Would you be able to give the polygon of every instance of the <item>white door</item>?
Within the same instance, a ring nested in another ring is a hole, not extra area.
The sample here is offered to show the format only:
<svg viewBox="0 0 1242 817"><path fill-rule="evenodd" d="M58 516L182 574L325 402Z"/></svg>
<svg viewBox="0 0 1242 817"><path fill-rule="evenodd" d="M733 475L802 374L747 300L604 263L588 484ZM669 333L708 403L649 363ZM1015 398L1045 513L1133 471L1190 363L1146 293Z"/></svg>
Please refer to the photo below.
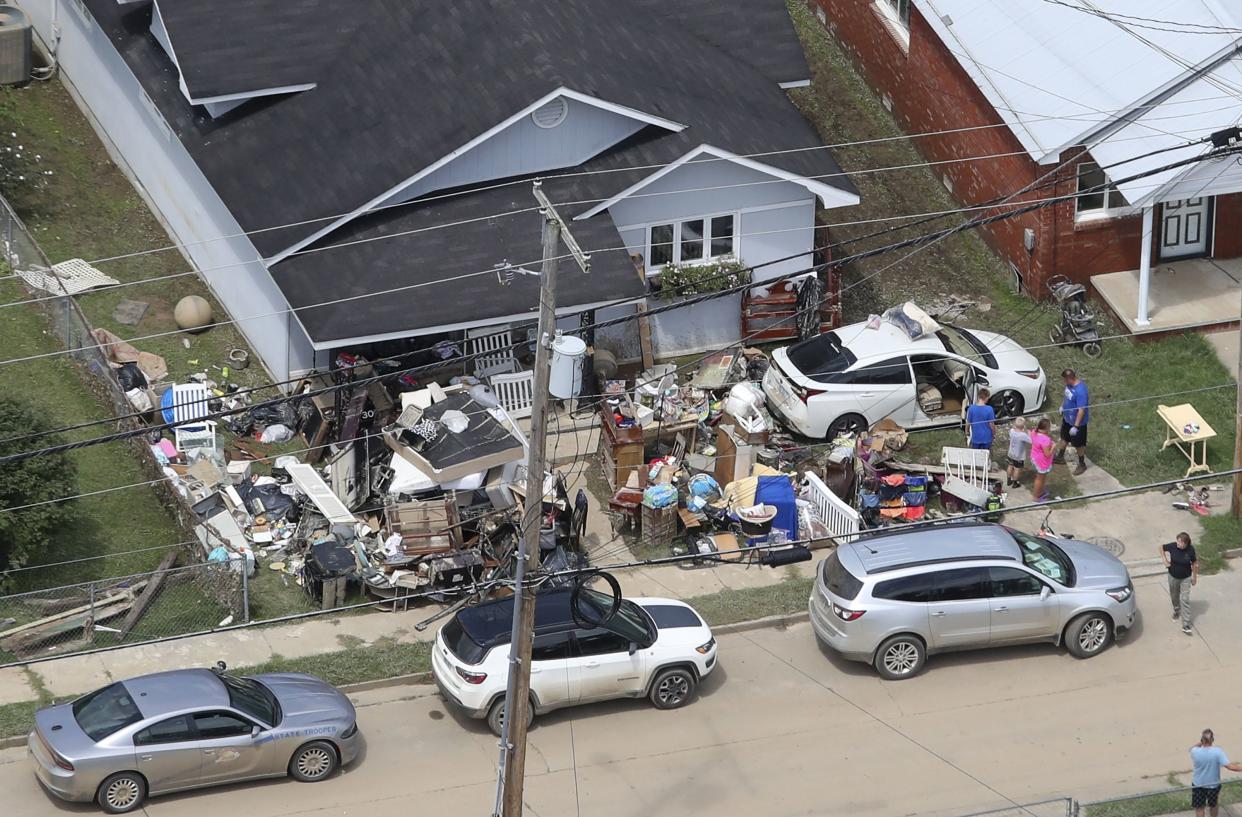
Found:
<svg viewBox="0 0 1242 817"><path fill-rule="evenodd" d="M899 356L887 360L858 367L833 378L834 389L849 390L857 404L859 412L872 424L888 416L901 427L909 427L917 423L920 416L910 364L907 357Z"/></svg>
<svg viewBox="0 0 1242 817"><path fill-rule="evenodd" d="M1162 214L1159 255L1162 260L1204 255L1208 253L1211 228L1213 197L1200 197L1181 201L1165 202L1162 206Z"/></svg>
<svg viewBox="0 0 1242 817"><path fill-rule="evenodd" d="M533 639L532 648L531 673L531 689L541 708L550 709L563 706L570 702L570 637L569 632L539 634Z"/></svg>
<svg viewBox="0 0 1242 817"><path fill-rule="evenodd" d="M570 696L573 703L583 703L636 695L641 691L644 650L630 651L631 642L628 638L603 628L576 631L577 653L570 661Z"/></svg>

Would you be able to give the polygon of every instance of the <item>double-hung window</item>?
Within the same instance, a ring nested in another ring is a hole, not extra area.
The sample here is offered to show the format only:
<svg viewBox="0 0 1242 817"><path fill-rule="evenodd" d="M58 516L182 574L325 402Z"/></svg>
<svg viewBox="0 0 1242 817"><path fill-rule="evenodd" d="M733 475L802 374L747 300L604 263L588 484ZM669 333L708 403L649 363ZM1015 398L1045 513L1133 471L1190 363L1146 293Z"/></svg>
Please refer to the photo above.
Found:
<svg viewBox="0 0 1242 817"><path fill-rule="evenodd" d="M1104 170L1094 162L1086 162L1078 165L1077 174L1076 218L1081 220L1122 215L1129 211L1130 205L1118 188L1112 184Z"/></svg>
<svg viewBox="0 0 1242 817"><path fill-rule="evenodd" d="M730 213L652 225L648 229L647 272L655 272L667 264L691 264L708 262L714 259L735 255L737 214Z"/></svg>

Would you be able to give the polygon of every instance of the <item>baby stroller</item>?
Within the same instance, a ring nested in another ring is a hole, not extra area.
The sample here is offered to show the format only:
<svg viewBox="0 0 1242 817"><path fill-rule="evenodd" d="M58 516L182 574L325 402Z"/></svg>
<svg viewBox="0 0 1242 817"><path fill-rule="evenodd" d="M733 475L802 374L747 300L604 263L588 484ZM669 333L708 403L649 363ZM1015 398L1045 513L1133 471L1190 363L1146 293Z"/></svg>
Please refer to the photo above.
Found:
<svg viewBox="0 0 1242 817"><path fill-rule="evenodd" d="M1049 292L1061 310L1061 323L1049 330L1049 338L1054 344L1066 341L1080 345L1084 353L1090 358L1098 358L1102 353L1100 338L1095 315L1087 305L1086 289L1083 285L1071 282L1066 276L1058 275L1050 279L1047 284Z"/></svg>

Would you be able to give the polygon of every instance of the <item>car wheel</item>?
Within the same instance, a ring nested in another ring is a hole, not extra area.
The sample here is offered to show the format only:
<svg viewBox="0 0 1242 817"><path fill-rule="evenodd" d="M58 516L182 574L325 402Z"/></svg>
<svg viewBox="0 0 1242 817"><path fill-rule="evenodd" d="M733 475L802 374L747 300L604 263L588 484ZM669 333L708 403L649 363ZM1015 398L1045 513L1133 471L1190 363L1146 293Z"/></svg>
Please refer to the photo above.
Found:
<svg viewBox="0 0 1242 817"><path fill-rule="evenodd" d="M990 402L994 409L998 418L1009 418L1021 415L1025 409L1025 402L1021 394L1014 390L1006 390L994 396Z"/></svg>
<svg viewBox="0 0 1242 817"><path fill-rule="evenodd" d="M693 695L697 686L697 680L694 674L690 669L678 667L664 670L657 675L652 685L649 697L652 704L658 709L666 710L679 708L687 704Z"/></svg>
<svg viewBox="0 0 1242 817"><path fill-rule="evenodd" d="M1084 614L1072 620L1066 629L1065 642L1068 650L1074 657L1082 659L1093 657L1103 651L1111 644L1113 637L1113 622L1107 614L1100 612L1093 612Z"/></svg>
<svg viewBox="0 0 1242 817"><path fill-rule="evenodd" d="M867 427L866 418L859 414L850 413L839 417L829 426L826 439L830 441L845 434L860 434L866 431Z"/></svg>
<svg viewBox="0 0 1242 817"><path fill-rule="evenodd" d="M888 680L903 680L917 675L923 667L926 657L925 647L921 639L912 635L897 635L883 642L875 654L874 667L881 676Z"/></svg>
<svg viewBox="0 0 1242 817"><path fill-rule="evenodd" d="M302 782L316 782L330 776L337 767L339 761L334 745L324 741L313 741L298 748L290 760L289 775Z"/></svg>
<svg viewBox="0 0 1242 817"><path fill-rule="evenodd" d="M487 721L489 728L497 737L502 737L505 718L505 703L503 697L492 704L487 717ZM528 730L533 720L533 704L527 706L526 717L526 723Z"/></svg>
<svg viewBox="0 0 1242 817"><path fill-rule="evenodd" d="M96 800L101 809L109 814L121 814L131 812L141 807L147 796L147 784L143 776L134 772L121 772L110 776L103 781L98 790Z"/></svg>

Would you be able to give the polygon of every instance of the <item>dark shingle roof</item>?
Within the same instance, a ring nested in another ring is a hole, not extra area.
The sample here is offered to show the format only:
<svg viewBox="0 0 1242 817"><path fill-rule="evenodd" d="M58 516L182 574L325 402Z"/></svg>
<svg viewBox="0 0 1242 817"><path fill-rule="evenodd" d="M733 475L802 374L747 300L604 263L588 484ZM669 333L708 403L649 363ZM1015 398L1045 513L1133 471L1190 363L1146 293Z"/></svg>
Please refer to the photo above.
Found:
<svg viewBox="0 0 1242 817"><path fill-rule="evenodd" d="M360 19L335 0L233 0L229 2L203 2L199 0L155 0L191 98L198 99L313 83L317 81L324 65L341 48Z"/></svg>
<svg viewBox="0 0 1242 817"><path fill-rule="evenodd" d="M84 0L222 200L262 254L270 257L312 236L339 215L356 210L559 87L687 125L679 134L652 125L577 169L623 171L549 183L548 192L558 203L607 199L651 172L624 169L672 162L704 143L743 155L818 146L821 140L776 84L806 77L805 63L782 0L561 0L555 3L483 0L354 0L346 7L357 24L333 57L317 64L313 90L254 101L216 120L185 103L174 68L145 29L151 10L123 13L112 0ZM274 278L295 307L474 272L504 260L527 263L539 257L538 217L526 215L292 257L272 267ZM314 341L397 332L512 314L534 307L535 281L520 276L511 287L485 286L486 277L439 286L433 299L429 287L298 312ZM530 204L529 188L524 185L384 210L337 229L312 249L498 213ZM560 301L566 306L636 295L642 289L624 252L596 255L593 275L563 274ZM763 162L803 176L837 175L840 170L827 150L806 150L762 158ZM606 213L574 225L575 236L587 248L617 247L620 239ZM205 13L220 6L208 0L159 0L162 12L166 4ZM825 182L853 193L850 182L839 176ZM272 48L253 36L248 49ZM592 205L566 206L572 216ZM273 17L283 25L291 19L282 12Z"/></svg>

